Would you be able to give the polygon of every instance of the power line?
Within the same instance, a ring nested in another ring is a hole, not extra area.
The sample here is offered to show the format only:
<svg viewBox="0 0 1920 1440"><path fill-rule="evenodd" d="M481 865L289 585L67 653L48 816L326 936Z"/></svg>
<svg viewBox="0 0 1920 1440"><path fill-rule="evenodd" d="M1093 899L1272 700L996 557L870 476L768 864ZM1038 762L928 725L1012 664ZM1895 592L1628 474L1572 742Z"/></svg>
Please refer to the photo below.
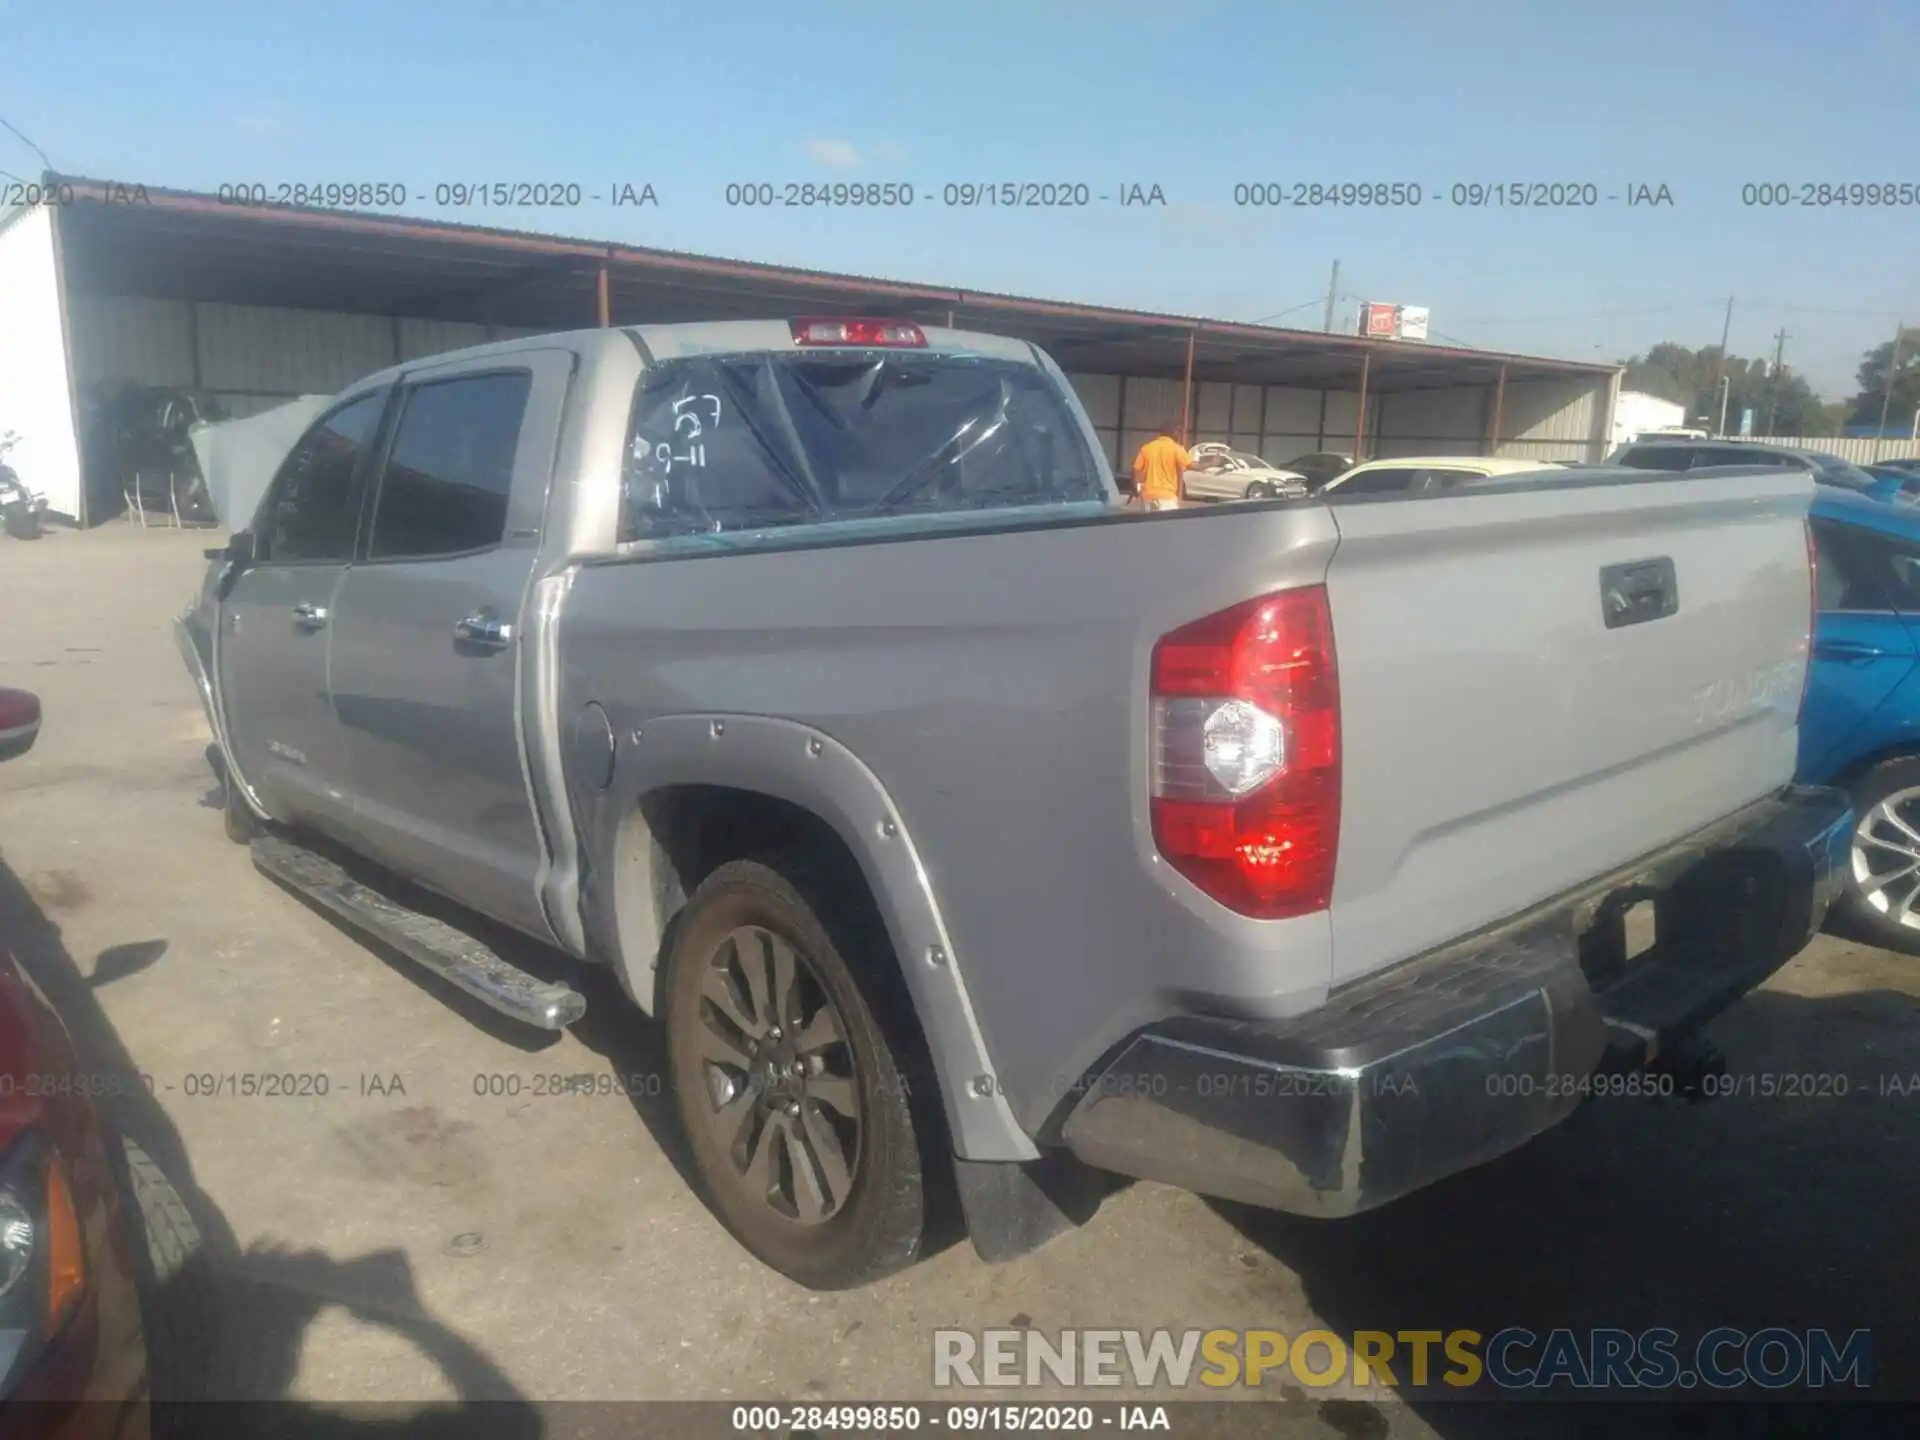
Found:
<svg viewBox="0 0 1920 1440"><path fill-rule="evenodd" d="M1462 324L1530 324L1551 321L1575 319L1603 319L1621 315L1663 314L1705 309L1719 309L1725 304L1723 298L1710 301L1640 307L1611 307L1601 310L1582 312L1562 312L1524 316L1493 317L1489 316L1473 316L1459 317Z"/></svg>
<svg viewBox="0 0 1920 1440"><path fill-rule="evenodd" d="M1873 318L1898 318L1904 311L1897 309L1852 309L1774 304L1763 301L1749 302L1756 309L1785 314L1806 314L1847 316Z"/></svg>
<svg viewBox="0 0 1920 1440"><path fill-rule="evenodd" d="M1260 324L1320 305L1324 303L1324 296L1282 310L1244 323Z"/></svg>
<svg viewBox="0 0 1920 1440"><path fill-rule="evenodd" d="M40 147L5 119L0 116L0 125L26 145L40 158L46 172L54 172L56 168L50 159Z"/></svg>

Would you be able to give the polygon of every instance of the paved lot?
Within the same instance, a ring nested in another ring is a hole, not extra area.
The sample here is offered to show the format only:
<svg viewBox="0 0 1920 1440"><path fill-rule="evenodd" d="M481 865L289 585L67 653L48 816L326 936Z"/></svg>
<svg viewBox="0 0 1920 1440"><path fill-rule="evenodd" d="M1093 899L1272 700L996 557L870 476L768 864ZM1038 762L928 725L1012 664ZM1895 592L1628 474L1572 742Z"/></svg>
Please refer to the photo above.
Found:
<svg viewBox="0 0 1920 1440"><path fill-rule="evenodd" d="M1604 1101L1521 1153L1363 1220L1335 1227L1261 1216L1146 1184L1113 1194L1089 1226L1024 1261L989 1269L961 1242L884 1285L847 1295L813 1296L748 1260L688 1190L664 1099L532 1098L540 1073L657 1073L657 1034L606 986L591 989L588 1023L541 1049L490 1025L256 874L210 804L205 728L168 631L197 581L208 536L110 529L0 545L0 680L43 695L47 727L35 753L0 770L0 933L60 1005L101 1072L151 1077L152 1093L118 1101L118 1118L167 1169L198 1217L220 1266L213 1326L194 1345L221 1394L307 1401L931 1396L929 1330L936 1326L1381 1328L1535 1325L1874 1327L1877 1376L1913 1375L1920 1170L1920 963L1825 937L1716 1029L1737 1073L1846 1076L1845 1098L1734 1098L1703 1106ZM1265 1433L1352 1436L1526 1434L1546 1426L1455 1406L1325 1400L1288 1387L1260 1417ZM215 1077L264 1071L327 1076L328 1094L295 1098L207 1096ZM1915 1087L1906 1097L1879 1094L1888 1075Z"/></svg>

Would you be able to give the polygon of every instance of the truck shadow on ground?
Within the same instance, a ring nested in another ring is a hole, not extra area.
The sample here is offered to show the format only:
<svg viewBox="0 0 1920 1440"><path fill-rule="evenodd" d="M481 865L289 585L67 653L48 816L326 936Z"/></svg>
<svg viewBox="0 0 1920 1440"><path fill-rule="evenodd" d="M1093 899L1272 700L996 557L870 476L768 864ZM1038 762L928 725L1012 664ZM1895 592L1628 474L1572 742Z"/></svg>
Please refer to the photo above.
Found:
<svg viewBox="0 0 1920 1440"><path fill-rule="evenodd" d="M302 843L327 856L357 879L418 912L437 919L483 942L509 963L542 980L566 982L586 999L586 1015L568 1029L573 1038L608 1062L612 1076L585 1075L583 1082L615 1084L683 1183L695 1194L704 1193L676 1109L662 1023L638 1009L608 965L586 963L391 873L322 838L303 833ZM526 1054L540 1053L559 1045L560 1037L507 1018L299 892L287 888L286 892L397 973L493 1038ZM933 1133L922 1159L938 1182L929 1187L929 1209L922 1257L932 1256L966 1239L965 1224L950 1183L946 1157L950 1150L942 1117L929 1113L920 1117ZM221 793L215 788L202 803L215 806Z"/></svg>
<svg viewBox="0 0 1920 1440"><path fill-rule="evenodd" d="M130 974L166 965L166 941L148 938L107 948L85 972L70 954L60 931L9 866L0 861L0 941L60 1015L73 1040L79 1072L100 1096L95 1102L108 1133L136 1146L169 1181L185 1221L175 1227L198 1237L185 1261L157 1272L139 1235L140 1215L123 1145L108 1146L133 1239L148 1344L156 1436L275 1435L368 1439L482 1436L534 1440L548 1432L541 1414L488 1356L424 1311L405 1253L386 1249L343 1260L314 1249L240 1245L216 1203L198 1186L183 1140L101 1006L97 993ZM363 1407L352 1413L289 1399L307 1327L331 1305L409 1341L440 1368L457 1402Z"/></svg>
<svg viewBox="0 0 1920 1440"><path fill-rule="evenodd" d="M319 837L303 834L300 841L339 864L356 878L422 914L429 915L481 941L513 965L542 980L564 982L586 999L586 1016L568 1029L572 1037L608 1061L621 1092L684 1183L697 1187L691 1160L674 1110L663 1030L631 1002L609 967L585 963L376 866ZM280 888L416 987L495 1040L525 1054L538 1054L560 1046L562 1037L506 1017L296 890Z"/></svg>
<svg viewBox="0 0 1920 1440"><path fill-rule="evenodd" d="M1714 1328L1871 1331L1871 1390L1797 1391L1797 1404L1768 1408L1688 1394L1680 1404L1637 1403L1616 1393L1603 1403L1467 1402L1402 1391L1402 1397L1439 1435L1469 1440L1498 1436L1910 1434L1920 1387L1920 1329L1912 1284L1920 1269L1920 1231L1910 1212L1920 1185L1920 1002L1899 990L1877 989L1808 997L1771 989L1749 996L1710 1031L1727 1056L1731 1094L1695 1105L1680 1100L1598 1099L1519 1152L1348 1221L1318 1222L1221 1203L1215 1208L1248 1238L1298 1274L1312 1308L1332 1330L1528 1330L1672 1327L1687 1342ZM1330 1403L1326 1418L1348 1435L1386 1435L1386 1413L1362 1400Z"/></svg>

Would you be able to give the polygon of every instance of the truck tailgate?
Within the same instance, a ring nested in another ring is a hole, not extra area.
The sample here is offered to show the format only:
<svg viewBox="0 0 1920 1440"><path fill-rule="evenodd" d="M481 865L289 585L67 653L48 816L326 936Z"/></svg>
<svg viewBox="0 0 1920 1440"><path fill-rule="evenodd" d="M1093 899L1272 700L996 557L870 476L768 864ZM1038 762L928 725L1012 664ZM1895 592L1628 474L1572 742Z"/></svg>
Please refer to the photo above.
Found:
<svg viewBox="0 0 1920 1440"><path fill-rule="evenodd" d="M1350 980L1518 911L1722 817L1791 780L1812 604L1804 519L1812 490L1805 478L1783 474L1708 480L1609 481L1333 507L1341 537L1327 577L1341 685L1343 816L1332 910L1334 983ZM1670 561L1674 605L1650 595L1641 618L1608 626L1606 608L1625 605L1618 581L1665 589L1663 561Z"/></svg>

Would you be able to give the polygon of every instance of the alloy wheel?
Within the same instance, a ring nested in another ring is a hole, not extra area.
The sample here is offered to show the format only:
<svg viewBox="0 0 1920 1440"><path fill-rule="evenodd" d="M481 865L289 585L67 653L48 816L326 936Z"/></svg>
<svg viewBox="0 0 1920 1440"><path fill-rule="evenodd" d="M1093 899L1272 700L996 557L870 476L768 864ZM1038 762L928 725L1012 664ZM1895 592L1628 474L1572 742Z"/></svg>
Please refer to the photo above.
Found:
<svg viewBox="0 0 1920 1440"><path fill-rule="evenodd" d="M739 1182L752 1196L789 1221L808 1227L826 1223L845 1206L858 1171L863 1125L859 1083L844 1021L807 958L783 937L761 926L743 925L723 937L702 968L695 1045L705 1098L704 1117Z"/></svg>
<svg viewBox="0 0 1920 1440"><path fill-rule="evenodd" d="M1920 931L1920 786L1894 791L1872 806L1857 823L1852 849L1852 876L1865 903L1892 923Z"/></svg>

